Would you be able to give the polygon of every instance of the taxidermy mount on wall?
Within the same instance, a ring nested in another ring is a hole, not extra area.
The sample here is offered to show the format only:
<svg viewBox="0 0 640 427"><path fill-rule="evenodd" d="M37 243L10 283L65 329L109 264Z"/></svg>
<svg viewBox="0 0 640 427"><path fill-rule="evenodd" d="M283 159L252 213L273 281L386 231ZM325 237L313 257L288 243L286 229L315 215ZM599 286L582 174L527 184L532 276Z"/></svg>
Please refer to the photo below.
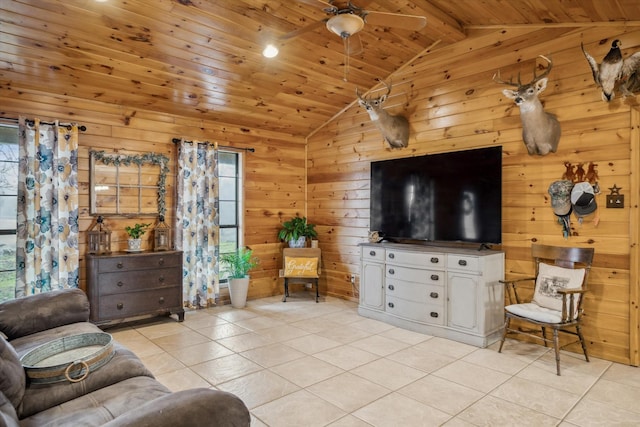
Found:
<svg viewBox="0 0 640 427"><path fill-rule="evenodd" d="M385 111L382 106L391 91L391 86L385 82L381 81L387 88L387 93L375 98L365 98L361 97L358 88L356 88L356 94L360 105L363 106L369 115L371 120L382 134L385 141L393 148L403 148L408 146L409 136L410 131L409 127L409 123L406 117L399 115L392 115Z"/></svg>
<svg viewBox="0 0 640 427"><path fill-rule="evenodd" d="M633 96L633 93L640 90L640 52L636 52L624 60L620 47L622 43L617 39L613 41L610 49L600 64L584 49L583 43L581 43L581 49L591 68L594 81L602 89L602 100L609 102L614 98L616 85L617 85L624 96Z"/></svg>
<svg viewBox="0 0 640 427"><path fill-rule="evenodd" d="M523 128L523 139L529 155L545 155L551 152L556 152L561 134L561 127L555 115L545 112L538 96L547 87L548 75L552 68L552 61L545 56L539 55L549 64L546 70L538 77L534 69L534 76L532 81L526 84L521 83L519 73L517 84L511 80L505 81L500 79L500 72L496 73L493 78L495 82L517 87L515 90L504 89L503 94L514 101L520 110L520 115Z"/></svg>

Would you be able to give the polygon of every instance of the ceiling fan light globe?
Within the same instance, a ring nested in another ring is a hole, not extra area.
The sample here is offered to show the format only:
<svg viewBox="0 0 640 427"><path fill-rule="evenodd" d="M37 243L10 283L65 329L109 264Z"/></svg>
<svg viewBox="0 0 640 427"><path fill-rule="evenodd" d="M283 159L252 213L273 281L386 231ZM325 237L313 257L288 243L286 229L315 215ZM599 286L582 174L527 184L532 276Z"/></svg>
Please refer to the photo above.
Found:
<svg viewBox="0 0 640 427"><path fill-rule="evenodd" d="M364 20L360 16L349 13L344 13L332 17L327 21L326 26L328 30L341 37L344 38L354 35L363 29L364 25Z"/></svg>
<svg viewBox="0 0 640 427"><path fill-rule="evenodd" d="M264 57L268 58L272 58L278 55L279 52L277 48L272 44L268 44L264 49L262 53Z"/></svg>

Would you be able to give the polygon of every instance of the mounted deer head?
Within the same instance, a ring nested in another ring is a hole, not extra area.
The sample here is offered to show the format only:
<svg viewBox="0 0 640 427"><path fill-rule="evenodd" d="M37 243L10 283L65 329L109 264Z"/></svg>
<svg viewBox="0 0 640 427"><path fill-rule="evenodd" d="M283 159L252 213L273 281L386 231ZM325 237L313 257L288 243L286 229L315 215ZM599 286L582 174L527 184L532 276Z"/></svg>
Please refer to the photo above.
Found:
<svg viewBox="0 0 640 427"><path fill-rule="evenodd" d="M362 98L357 87L356 92L359 104L365 108L374 124L382 134L385 141L393 148L403 148L408 146L409 134L409 123L405 116L397 115L392 115L385 111L382 106L391 91L391 85L383 82L387 89L386 93L376 98Z"/></svg>
<svg viewBox="0 0 640 427"><path fill-rule="evenodd" d="M545 155L551 152L556 152L561 134L561 127L555 115L545 112L538 97L546 88L548 79L547 77L552 68L552 60L540 55L549 65L542 75L537 76L534 67L534 77L531 82L523 85L518 74L518 80L516 84L512 80L506 81L500 79L500 72L494 75L493 80L498 83L516 87L516 90L503 89L503 94L507 97L514 100L520 111L521 120L523 127L523 138L529 154Z"/></svg>

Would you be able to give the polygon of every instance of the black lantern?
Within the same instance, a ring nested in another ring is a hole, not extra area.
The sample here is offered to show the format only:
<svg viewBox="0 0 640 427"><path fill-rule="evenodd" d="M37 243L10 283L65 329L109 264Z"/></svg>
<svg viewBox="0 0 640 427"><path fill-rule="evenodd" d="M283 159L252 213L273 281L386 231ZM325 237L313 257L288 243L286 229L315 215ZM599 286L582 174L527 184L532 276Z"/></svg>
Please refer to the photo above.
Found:
<svg viewBox="0 0 640 427"><path fill-rule="evenodd" d="M154 230L154 251L163 251L171 249L171 229L164 221L164 215L159 215L159 221Z"/></svg>
<svg viewBox="0 0 640 427"><path fill-rule="evenodd" d="M111 253L111 232L103 221L103 217L99 215L96 221L87 232L88 238L88 252L91 254L107 254Z"/></svg>

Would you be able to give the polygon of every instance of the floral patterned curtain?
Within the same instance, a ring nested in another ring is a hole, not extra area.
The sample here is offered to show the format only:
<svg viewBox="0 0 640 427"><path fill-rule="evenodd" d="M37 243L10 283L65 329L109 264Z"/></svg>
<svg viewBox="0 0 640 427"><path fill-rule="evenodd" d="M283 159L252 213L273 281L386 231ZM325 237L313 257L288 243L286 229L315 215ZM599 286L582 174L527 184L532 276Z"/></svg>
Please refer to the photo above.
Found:
<svg viewBox="0 0 640 427"><path fill-rule="evenodd" d="M183 290L185 307L202 308L215 305L219 296L219 268L217 260L219 251L218 184L218 153L217 144L182 140L178 145L178 167L176 213L176 244L178 249L183 251Z"/></svg>
<svg viewBox="0 0 640 427"><path fill-rule="evenodd" d="M19 172L17 222L17 266L16 297L24 296L64 288L79 287L78 215L78 182L77 177L78 131L77 125L59 126L58 122L51 124L44 124L37 120L30 122L21 117L19 121Z"/></svg>

